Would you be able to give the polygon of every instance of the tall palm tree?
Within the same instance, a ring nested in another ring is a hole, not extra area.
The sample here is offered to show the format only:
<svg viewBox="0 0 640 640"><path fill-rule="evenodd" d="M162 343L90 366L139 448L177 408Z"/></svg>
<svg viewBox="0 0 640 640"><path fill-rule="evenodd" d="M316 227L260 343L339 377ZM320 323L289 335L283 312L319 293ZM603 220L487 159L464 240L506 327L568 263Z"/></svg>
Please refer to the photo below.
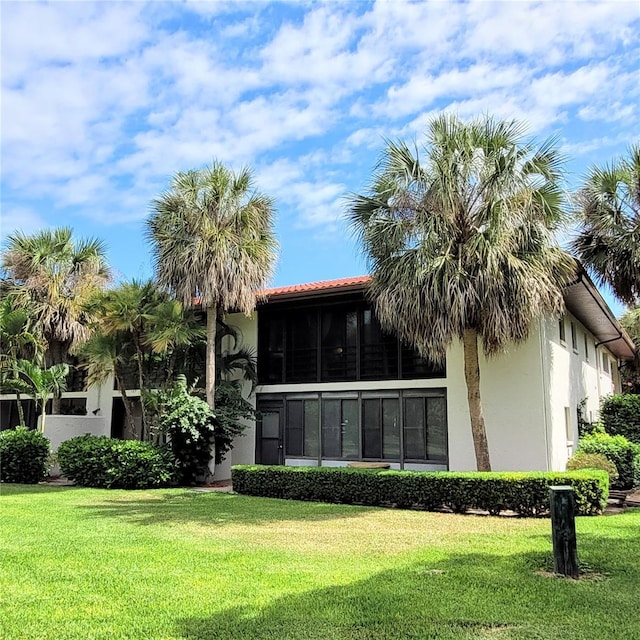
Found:
<svg viewBox="0 0 640 640"><path fill-rule="evenodd" d="M152 246L156 274L160 284L169 287L186 307L198 300L207 313L206 396L211 409L215 404L215 347L216 325L218 317L232 310L250 314L255 307L255 291L266 286L272 274L278 246L273 229L274 208L272 200L254 189L251 171L247 168L236 173L216 161L210 167L178 173L173 177L170 188L152 203L152 213L147 224L147 234Z"/></svg>
<svg viewBox="0 0 640 640"><path fill-rule="evenodd" d="M538 147L523 138L523 127L515 122L496 121L488 118L466 122L445 114L430 121L423 154L401 142L388 142L366 195L352 195L347 218L369 261L372 272L370 293L382 325L418 349L422 356L441 362L454 338L462 340L470 419L478 471L491 469L480 391L479 337L486 355L498 354L508 343L525 341L537 318L561 314L563 307L562 285L575 271L575 262L553 243L552 234L562 217L561 159L550 140Z"/></svg>
<svg viewBox="0 0 640 640"><path fill-rule="evenodd" d="M582 187L575 196L580 222L579 232L572 244L572 248L581 261L593 271L600 282L610 285L617 297L627 304L640 303L640 144L634 144L630 149L627 157L602 168L592 167Z"/></svg>
<svg viewBox="0 0 640 640"><path fill-rule="evenodd" d="M24 302L34 306L34 326L42 335L47 345L47 362L51 365L65 363L69 352L73 351L90 336L90 320L85 305L87 300L110 280L111 275L106 260L104 243L96 239L73 240L71 227L41 230L30 236L19 231L8 236L2 258L2 266L14 284L16 293L23 296ZM53 413L59 413L59 398L54 402Z"/></svg>

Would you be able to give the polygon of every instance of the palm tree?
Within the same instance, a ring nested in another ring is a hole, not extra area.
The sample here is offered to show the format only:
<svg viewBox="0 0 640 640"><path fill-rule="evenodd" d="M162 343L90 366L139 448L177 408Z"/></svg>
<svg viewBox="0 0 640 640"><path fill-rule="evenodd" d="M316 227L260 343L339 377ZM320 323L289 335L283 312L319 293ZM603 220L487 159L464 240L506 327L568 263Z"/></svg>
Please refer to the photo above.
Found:
<svg viewBox="0 0 640 640"><path fill-rule="evenodd" d="M478 338L487 356L499 353L508 343L525 341L538 317L559 315L564 307L561 285L575 272L575 262L553 243L552 234L562 217L561 160L550 140L538 147L523 138L523 128L515 122L504 122L486 118L466 123L446 114L430 121L423 155L401 142L388 142L366 195L351 195L348 219L370 262L372 279L369 292L383 327L417 348L423 357L442 362L453 339L462 339L465 377L477 469L483 471L491 469L480 391Z"/></svg>
<svg viewBox="0 0 640 640"><path fill-rule="evenodd" d="M41 351L41 342L31 330L30 312L26 309L16 307L15 296L8 294L0 302L0 343L2 347L0 354L0 378L2 386L10 389L16 393L16 399L19 423L21 427L26 427L21 397L22 389L20 385L11 384L11 381L18 380L18 361L25 357L39 358Z"/></svg>
<svg viewBox="0 0 640 640"><path fill-rule="evenodd" d="M254 189L251 171L247 167L236 174L217 161L210 167L178 173L173 177L170 189L152 202L152 214L148 221L147 234L152 246L157 277L161 285L169 287L185 306L191 306L196 299L207 312L206 397L211 409L215 404L215 361L216 325L218 317L231 310L250 314L255 307L256 291L266 286L272 274L278 245L273 230L273 200Z"/></svg>
<svg viewBox="0 0 640 640"><path fill-rule="evenodd" d="M130 433L130 438L135 439L137 430L133 413L132 402L127 393L125 381L125 372L134 352L130 343L122 333L112 333L107 335L98 328L79 350L83 361L82 367L87 371L87 386L101 385L113 377L121 396Z"/></svg>
<svg viewBox="0 0 640 640"><path fill-rule="evenodd" d="M167 299L156 305L150 312L148 318L148 325L144 342L155 354L169 357L167 361L165 387L171 385L174 381L174 375L178 353L183 350L206 338L206 329L201 326L198 318L192 309L185 309L178 300Z"/></svg>
<svg viewBox="0 0 640 640"><path fill-rule="evenodd" d="M58 397L65 391L70 368L66 363L52 366L46 369L40 367L30 361L21 359L17 361L16 370L17 376L13 379L4 382L15 391L26 393L32 397L36 404L40 406L41 416L40 430L43 434L45 430L46 406L49 396Z"/></svg>
<svg viewBox="0 0 640 640"><path fill-rule="evenodd" d="M581 224L578 235L572 243L572 248L581 261L593 271L600 282L610 285L617 297L629 305L640 302L640 143L630 147L628 157L603 168L593 167L576 196L577 209Z"/></svg>
<svg viewBox="0 0 640 640"><path fill-rule="evenodd" d="M34 309L34 327L43 336L47 346L47 362L52 365L65 363L68 352L72 352L90 336L89 324L91 320L85 305L87 300L110 280L110 271L106 262L104 243L96 239L84 239L73 241L71 227L42 230L32 235L27 235L19 231L8 236L2 258L2 266L14 284L15 293L23 298L23 306L32 305ZM53 404L53 413L59 413L59 398Z"/></svg>

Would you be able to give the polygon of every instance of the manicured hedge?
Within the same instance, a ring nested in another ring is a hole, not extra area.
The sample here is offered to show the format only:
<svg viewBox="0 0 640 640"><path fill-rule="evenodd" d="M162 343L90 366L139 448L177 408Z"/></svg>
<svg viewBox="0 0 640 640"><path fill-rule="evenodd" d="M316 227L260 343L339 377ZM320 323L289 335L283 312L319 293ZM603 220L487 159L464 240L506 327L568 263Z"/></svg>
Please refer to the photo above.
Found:
<svg viewBox="0 0 640 640"><path fill-rule="evenodd" d="M241 465L232 467L232 480L234 491L249 495L278 498L376 506L415 507L430 510L449 508L458 513L473 509L485 510L493 514L509 510L525 517L547 513L549 506L549 487L553 485L571 485L574 490L578 515L595 515L603 512L608 495L609 479L605 471L594 470L557 473L525 472L438 472L380 471L345 468L334 468Z"/></svg>
<svg viewBox="0 0 640 640"><path fill-rule="evenodd" d="M139 489L166 486L174 482L175 462L170 452L151 443L86 435L73 438L62 443L58 448L57 457L62 474L80 486L107 488Z"/></svg>
<svg viewBox="0 0 640 640"><path fill-rule="evenodd" d="M2 482L15 483L35 484L47 477L50 449L50 442L41 432L27 429L22 426L17 428L0 432L0 478Z"/></svg>

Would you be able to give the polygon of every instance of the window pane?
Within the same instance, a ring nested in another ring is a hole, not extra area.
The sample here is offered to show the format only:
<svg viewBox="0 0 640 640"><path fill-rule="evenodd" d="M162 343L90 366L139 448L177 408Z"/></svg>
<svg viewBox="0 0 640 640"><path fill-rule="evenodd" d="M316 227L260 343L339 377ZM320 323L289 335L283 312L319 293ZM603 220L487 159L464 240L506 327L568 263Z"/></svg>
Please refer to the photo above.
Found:
<svg viewBox="0 0 640 640"><path fill-rule="evenodd" d="M322 411L322 458L341 458L341 400L323 400Z"/></svg>
<svg viewBox="0 0 640 640"><path fill-rule="evenodd" d="M287 404L286 444L286 455L295 456L302 455L303 420L302 411L302 401L288 401ZM264 425L264 418L263 421L263 436L265 436Z"/></svg>
<svg viewBox="0 0 640 640"><path fill-rule="evenodd" d="M258 373L259 381L265 383L276 383L283 382L284 334L284 322L282 316L271 315L261 311L258 315L259 331L259 346Z"/></svg>
<svg viewBox="0 0 640 640"><path fill-rule="evenodd" d="M423 359L416 350L403 344L402 349L402 379L423 378L439 378L445 376L445 369L444 365L438 365L430 361Z"/></svg>
<svg viewBox="0 0 640 640"><path fill-rule="evenodd" d="M306 400L304 403L304 455L317 457L319 452L318 450L319 438L319 400Z"/></svg>
<svg viewBox="0 0 640 640"><path fill-rule="evenodd" d="M424 398L405 398L404 403L405 412L404 433L404 452L405 458L422 460L426 458Z"/></svg>
<svg viewBox="0 0 640 640"><path fill-rule="evenodd" d="M363 402L363 458L381 458L381 445L380 412L380 400L376 399L365 399Z"/></svg>
<svg viewBox="0 0 640 640"><path fill-rule="evenodd" d="M342 400L342 457L347 458L357 458L359 455L359 429L358 400Z"/></svg>
<svg viewBox="0 0 640 640"><path fill-rule="evenodd" d="M357 313L344 307L334 307L322 312L322 332L321 336L322 354L322 381L343 380L356 380L356 351Z"/></svg>
<svg viewBox="0 0 640 640"><path fill-rule="evenodd" d="M362 315L361 338L361 370L360 375L361 379L398 379L398 343L396 337L383 332L371 309L364 309Z"/></svg>
<svg viewBox="0 0 640 640"><path fill-rule="evenodd" d="M431 397L426 399L427 403L427 416L428 434L427 438L428 448L428 460L446 461L447 457L447 435L446 412L446 400L442 397Z"/></svg>
<svg viewBox="0 0 640 640"><path fill-rule="evenodd" d="M287 319L286 358L286 380L292 382L317 381L317 312L313 309L290 313Z"/></svg>
<svg viewBox="0 0 640 640"><path fill-rule="evenodd" d="M399 459L400 455L399 418L399 400L386 398L382 400L383 425L383 457L387 459Z"/></svg>

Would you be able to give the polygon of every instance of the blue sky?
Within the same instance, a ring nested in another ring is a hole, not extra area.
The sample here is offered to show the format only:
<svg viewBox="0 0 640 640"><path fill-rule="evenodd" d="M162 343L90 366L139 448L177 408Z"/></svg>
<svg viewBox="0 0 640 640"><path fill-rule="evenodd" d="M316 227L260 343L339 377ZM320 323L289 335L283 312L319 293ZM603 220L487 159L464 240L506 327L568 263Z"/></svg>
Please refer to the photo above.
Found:
<svg viewBox="0 0 640 640"><path fill-rule="evenodd" d="M345 193L363 191L386 137L419 140L429 117L446 109L466 118L486 113L526 121L532 135L543 138L554 134L568 158L569 188L575 187L589 166L617 158L639 137L640 86L639 59L640 10L637 2L317 2L74 2L36 3L2 1L2 236L19 227L28 232L44 226L71 225L79 236L98 236L107 242L110 261L120 279L152 275L143 230L151 199L165 189L173 172L201 166L216 158L233 167L252 165L260 189L276 198L278 216L277 229L282 248L274 286L363 274L367 269L342 220Z"/></svg>

